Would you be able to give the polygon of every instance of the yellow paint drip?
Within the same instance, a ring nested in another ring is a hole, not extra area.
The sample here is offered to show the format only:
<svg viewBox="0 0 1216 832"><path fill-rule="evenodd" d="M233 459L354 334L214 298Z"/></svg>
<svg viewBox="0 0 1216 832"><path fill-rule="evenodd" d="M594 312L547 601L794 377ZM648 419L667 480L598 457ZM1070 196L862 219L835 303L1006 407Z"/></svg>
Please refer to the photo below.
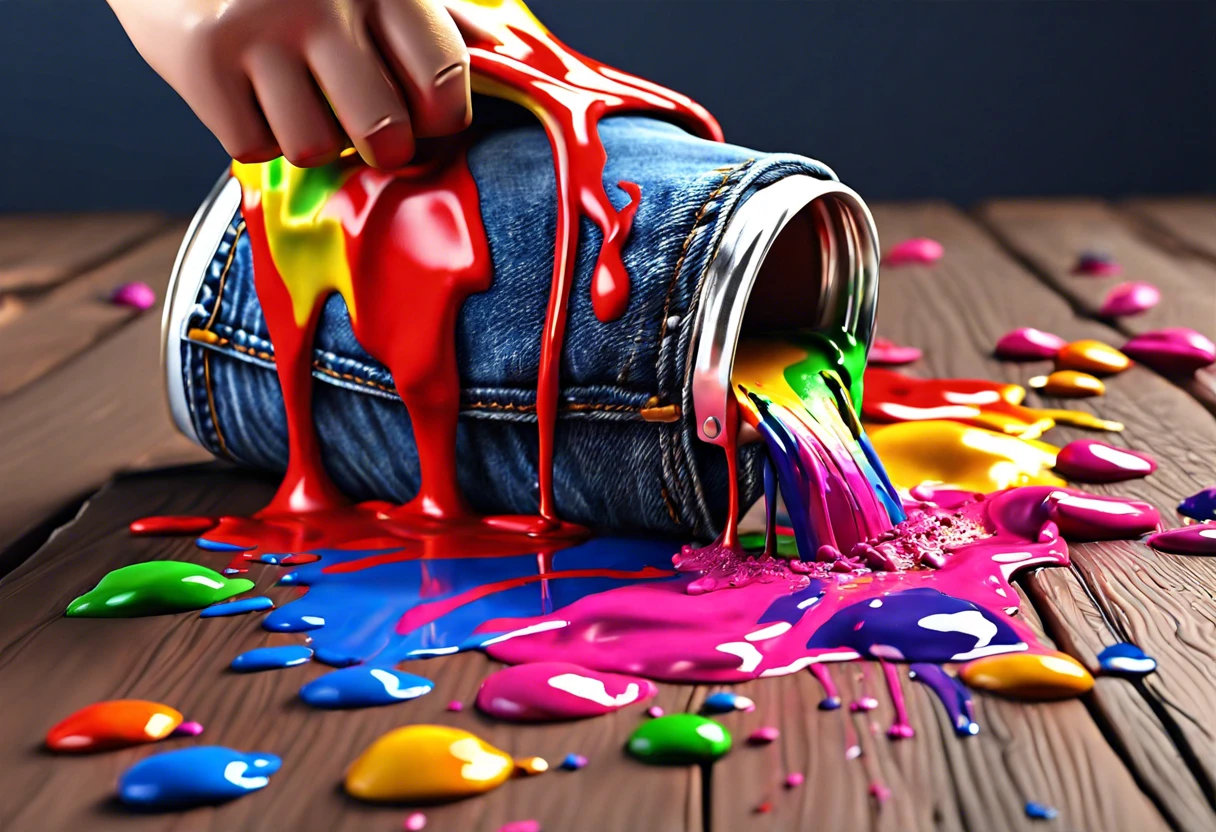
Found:
<svg viewBox="0 0 1216 832"><path fill-rule="evenodd" d="M1037 376L1029 379L1029 385L1045 395L1075 398L1104 395L1105 385L1101 380L1087 373L1070 370L1058 370L1047 376Z"/></svg>
<svg viewBox="0 0 1216 832"><path fill-rule="evenodd" d="M1048 654L1014 653L984 657L965 664L959 671L959 676L970 687L1020 699L1047 700L1071 698L1087 692L1093 687L1094 680L1086 668L1070 656L1059 652Z"/></svg>
<svg viewBox="0 0 1216 832"><path fill-rule="evenodd" d="M1130 366L1131 361L1124 353L1100 341L1087 339L1070 343L1060 349L1055 358L1055 362L1057 370L1073 370L1093 374L1111 374L1121 372Z"/></svg>
<svg viewBox="0 0 1216 832"><path fill-rule="evenodd" d="M1077 411L1058 409L1044 409L1037 412L1049 417L1059 424L1065 424L1080 427L1111 432L1118 432L1125 429L1123 423L1110 420L1106 420L1085 411Z"/></svg>
<svg viewBox="0 0 1216 832"><path fill-rule="evenodd" d="M453 727L433 725L410 725L389 732L374 742L350 765L345 778L345 790L353 797L372 802L407 802L452 800L489 791L503 783L513 774L516 763L510 756L470 733Z"/></svg>
<svg viewBox="0 0 1216 832"><path fill-rule="evenodd" d="M801 398L788 383L785 374L785 369L808 359L809 352L795 345L775 339L745 339L739 344L731 374L732 380L763 396L773 403L794 412L800 412L805 406ZM745 409L754 410L754 406L746 396L738 396L739 400Z"/></svg>
<svg viewBox="0 0 1216 832"><path fill-rule="evenodd" d="M343 297L353 321L356 315L351 275L346 256L344 233L339 219L324 214L325 200L319 200L308 210L298 211L299 195L316 174L294 166L280 158L269 162L249 165L233 162L233 176L241 183L244 203L249 208L261 202L267 240L271 256L291 297L294 317L299 327L305 327L315 308L330 294L337 293Z"/></svg>
<svg viewBox="0 0 1216 832"><path fill-rule="evenodd" d="M932 420L867 426L871 441L895 486L907 489L926 483L987 493L1014 486L1037 485L1063 486L1066 482L1052 474L1058 448L1043 442L1024 439L953 421Z"/></svg>

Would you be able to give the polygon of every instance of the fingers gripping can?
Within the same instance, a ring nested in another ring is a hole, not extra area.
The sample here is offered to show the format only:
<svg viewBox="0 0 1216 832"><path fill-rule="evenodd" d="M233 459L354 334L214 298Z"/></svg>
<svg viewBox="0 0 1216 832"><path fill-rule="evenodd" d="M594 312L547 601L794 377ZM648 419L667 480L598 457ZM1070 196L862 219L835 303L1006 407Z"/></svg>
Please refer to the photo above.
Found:
<svg viewBox="0 0 1216 832"><path fill-rule="evenodd" d="M621 116L603 119L598 130L608 157L603 183L617 207L632 199L614 183L632 181L642 194L622 258L632 285L623 314L607 323L596 316L588 295L601 237L588 222L581 230L560 370L560 404L554 443L553 488L560 517L592 528L710 537L724 522L728 488L723 446L736 344L746 332L838 326L869 343L877 297L878 243L872 218L863 200L818 162L795 155L762 153L694 137L677 126L650 118ZM472 507L486 513L534 513L538 499L536 388L557 218L553 158L540 126L494 131L473 142L467 154L494 270L491 287L465 300L455 327L461 401L456 453L458 482ZM272 472L286 469L288 449L283 401L275 371L275 352L254 285L253 259L237 181L225 175L196 215L178 256L164 318L164 360L172 415L182 433L218 456ZM313 350L313 417L327 471L351 498L406 501L418 490L421 474L409 416L386 369L359 344L341 296L325 302ZM740 493L746 505L762 491L762 446L740 448Z"/></svg>

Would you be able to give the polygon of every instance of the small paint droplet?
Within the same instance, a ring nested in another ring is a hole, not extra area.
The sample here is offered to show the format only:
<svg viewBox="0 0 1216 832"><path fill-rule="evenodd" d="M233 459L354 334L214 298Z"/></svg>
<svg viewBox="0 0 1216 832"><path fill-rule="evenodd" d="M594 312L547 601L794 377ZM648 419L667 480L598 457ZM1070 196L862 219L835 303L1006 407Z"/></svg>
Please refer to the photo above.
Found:
<svg viewBox="0 0 1216 832"><path fill-rule="evenodd" d="M403 824L403 829L407 832L419 832L425 828L427 824L427 819L426 815L420 812L414 812L407 816Z"/></svg>
<svg viewBox="0 0 1216 832"><path fill-rule="evenodd" d="M1142 676L1154 671L1157 666L1156 660L1144 653L1142 649L1135 645L1128 643L1118 643L1107 647L1098 653L1099 666L1107 674L1135 677Z"/></svg>
<svg viewBox="0 0 1216 832"><path fill-rule="evenodd" d="M171 736L183 736L196 737L204 734L204 726L200 723L196 721L187 721L178 726L173 732Z"/></svg>
<svg viewBox="0 0 1216 832"><path fill-rule="evenodd" d="M527 776L532 776L544 773L549 770L549 764L544 758L538 757L526 757L515 760L515 766L521 773Z"/></svg>
<svg viewBox="0 0 1216 832"><path fill-rule="evenodd" d="M243 614L256 611L262 611L274 608L274 603L270 598L263 596L256 596L218 604L203 609L200 613L201 618L223 617Z"/></svg>
<svg viewBox="0 0 1216 832"><path fill-rule="evenodd" d="M446 710L453 712L461 712L463 709L463 703L458 700L451 700L446 707Z"/></svg>
<svg viewBox="0 0 1216 832"><path fill-rule="evenodd" d="M805 776L799 772L794 772L787 775L785 779L785 787L790 789L799 787L805 782Z"/></svg>
<svg viewBox="0 0 1216 832"><path fill-rule="evenodd" d="M1216 522L1191 525L1154 534L1149 537L1147 542L1155 549L1169 554L1208 556L1216 555Z"/></svg>
<svg viewBox="0 0 1216 832"><path fill-rule="evenodd" d="M172 734L182 723L182 714L176 710L160 703L142 700L111 700L92 704L73 713L50 729L45 738L46 747L52 751L74 753L101 751L158 741Z"/></svg>
<svg viewBox="0 0 1216 832"><path fill-rule="evenodd" d="M877 708L879 703L875 697L862 697L850 703L850 712L864 712L873 710Z"/></svg>
<svg viewBox="0 0 1216 832"><path fill-rule="evenodd" d="M1043 360L1053 358L1067 343L1064 339L1056 335L1031 327L1023 327L1007 333L998 340L995 349L996 356L1004 360L1017 361Z"/></svg>
<svg viewBox="0 0 1216 832"><path fill-rule="evenodd" d="M135 764L124 773L119 781L118 794L123 803L142 808L172 808L223 803L264 787L269 784L269 777L279 770L282 761L274 755L258 753L245 753L218 746L200 746L153 755Z"/></svg>
<svg viewBox="0 0 1216 832"><path fill-rule="evenodd" d="M836 696L831 696L823 698L819 703L817 707L821 710L828 711L836 710L842 707L842 701L840 697Z"/></svg>
<svg viewBox="0 0 1216 832"><path fill-rule="evenodd" d="M940 242L927 238L913 238L899 243L889 250L882 262L886 265L895 266L914 264L932 264L941 259L944 253L944 249Z"/></svg>
<svg viewBox="0 0 1216 832"><path fill-rule="evenodd" d="M666 764L704 763L713 761L727 753L731 747L731 735L721 724L704 717L692 714L674 714L660 717L644 723L637 728L628 740L627 749L635 758L647 763Z"/></svg>
<svg viewBox="0 0 1216 832"><path fill-rule="evenodd" d="M649 707L646 712L650 717L655 718L662 717L665 712L663 708L657 705Z"/></svg>
<svg viewBox="0 0 1216 832"><path fill-rule="evenodd" d="M387 705L417 698L430 692L434 686L433 682L422 677L388 668L356 666L333 671L315 679L300 688L299 697L314 708L333 709L357 708Z"/></svg>
<svg viewBox="0 0 1216 832"><path fill-rule="evenodd" d="M762 726L751 733L748 738L748 742L752 744L768 744L779 738L779 731L776 727L770 726Z"/></svg>
<svg viewBox="0 0 1216 832"><path fill-rule="evenodd" d="M1160 302L1161 296L1159 289L1154 285L1141 281L1133 281L1118 285L1111 290L1102 303L1099 312L1102 316L1109 317L1135 315L1151 309Z"/></svg>
<svg viewBox="0 0 1216 832"><path fill-rule="evenodd" d="M875 337L868 354L868 363L872 365L887 366L896 366L910 364L920 359L923 354L921 350L915 347L903 346L884 338Z"/></svg>
<svg viewBox="0 0 1216 832"><path fill-rule="evenodd" d="M1157 466L1152 457L1145 453L1113 446L1096 440L1080 439L1067 444L1059 451L1054 468L1056 472L1073 481L1085 483L1112 483L1144 477L1154 472Z"/></svg>
<svg viewBox="0 0 1216 832"><path fill-rule="evenodd" d="M269 647L256 648L236 656L229 666L234 672L255 672L297 666L310 661L313 655L313 650L303 645L286 645Z"/></svg>
<svg viewBox="0 0 1216 832"><path fill-rule="evenodd" d="M1092 374L1115 374L1127 369L1131 362L1127 355L1111 346L1096 340L1084 339L1067 344L1055 354L1056 370L1074 370Z"/></svg>
<svg viewBox="0 0 1216 832"><path fill-rule="evenodd" d="M1185 328L1169 328L1136 335L1123 346L1123 352L1135 360L1165 374L1175 376L1185 376L1216 363L1216 345L1209 338L1194 330Z"/></svg>
<svg viewBox="0 0 1216 832"><path fill-rule="evenodd" d="M143 311L150 309L156 304L156 294L153 288L146 283L137 281L123 284L112 293L110 300L114 305L123 306Z"/></svg>
<svg viewBox="0 0 1216 832"><path fill-rule="evenodd" d="M247 551L254 546L241 545L218 541L211 540L201 537L195 540L195 545L202 550L223 553L231 553Z"/></svg>
<svg viewBox="0 0 1216 832"><path fill-rule="evenodd" d="M771 812L772 808L772 803L768 801L764 801L755 807L755 812L758 814L766 814Z"/></svg>
<svg viewBox="0 0 1216 832"><path fill-rule="evenodd" d="M869 794L881 805L891 798L892 793L890 789L881 783L875 782L870 785L869 790Z"/></svg>
<svg viewBox="0 0 1216 832"><path fill-rule="evenodd" d="M1198 492L1182 500L1179 504L1177 510L1183 516L1199 521L1216 521L1216 485Z"/></svg>
<svg viewBox="0 0 1216 832"><path fill-rule="evenodd" d="M1058 810L1046 804L1032 801L1026 803L1024 811L1028 818L1039 820L1051 820L1058 817Z"/></svg>
<svg viewBox="0 0 1216 832"><path fill-rule="evenodd" d="M574 771L585 767L588 763L587 757L579 754L569 753L563 760L560 766L563 770Z"/></svg>
<svg viewBox="0 0 1216 832"><path fill-rule="evenodd" d="M498 832L542 832L542 828L539 821L528 819L530 820L515 821L505 824L499 828Z"/></svg>
<svg viewBox="0 0 1216 832"><path fill-rule="evenodd" d="M862 748L858 745L854 744L845 749L845 760L855 760L862 756Z"/></svg>
<svg viewBox="0 0 1216 832"><path fill-rule="evenodd" d="M210 530L218 524L216 518L196 516L153 516L139 519L131 523L128 528L131 534L139 536L184 535L198 535Z"/></svg>
<svg viewBox="0 0 1216 832"><path fill-rule="evenodd" d="M726 691L722 691L711 694L707 697L702 707L702 711L708 713L725 713L738 710L750 710L755 707L754 703L750 698Z"/></svg>
<svg viewBox="0 0 1216 832"><path fill-rule="evenodd" d="M1046 376L1034 376L1028 382L1029 386L1038 390L1045 395L1072 398L1078 398L1104 395L1105 385L1101 380L1090 374L1071 370L1058 370Z"/></svg>
<svg viewBox="0 0 1216 832"><path fill-rule="evenodd" d="M1072 270L1074 274L1090 276L1112 276L1122 273L1122 267L1107 252L1093 251L1085 251L1080 254L1077 261Z"/></svg>

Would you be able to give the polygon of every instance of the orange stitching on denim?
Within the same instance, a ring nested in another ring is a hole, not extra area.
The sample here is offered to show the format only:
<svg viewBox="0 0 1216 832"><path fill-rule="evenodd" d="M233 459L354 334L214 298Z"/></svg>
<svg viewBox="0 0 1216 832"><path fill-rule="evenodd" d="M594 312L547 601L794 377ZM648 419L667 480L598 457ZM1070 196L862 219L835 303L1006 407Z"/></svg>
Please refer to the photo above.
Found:
<svg viewBox="0 0 1216 832"><path fill-rule="evenodd" d="M212 312L203 330L210 331L218 314L227 277L235 257L239 241L246 228L245 222L242 220L238 226L231 246L229 254L221 273L217 290L216 297Z"/></svg>
<svg viewBox="0 0 1216 832"><path fill-rule="evenodd" d="M678 526L682 525L680 520L675 510L675 508L668 491L665 486L661 486L661 495L668 513L674 523Z"/></svg>
<svg viewBox="0 0 1216 832"><path fill-rule="evenodd" d="M209 360L210 351L204 349L203 360L204 378L209 410L211 414L213 424L222 455L232 458L221 431L217 416L217 410L214 399L212 387Z"/></svg>
<svg viewBox="0 0 1216 832"><path fill-rule="evenodd" d="M242 219L237 228L229 254L221 273L213 310L203 330L209 332L218 314L227 277L235 257L238 242L245 229L245 223ZM231 454L228 449L221 430L211 382L208 351L204 350L203 359L204 379L209 411L222 454L231 458Z"/></svg>

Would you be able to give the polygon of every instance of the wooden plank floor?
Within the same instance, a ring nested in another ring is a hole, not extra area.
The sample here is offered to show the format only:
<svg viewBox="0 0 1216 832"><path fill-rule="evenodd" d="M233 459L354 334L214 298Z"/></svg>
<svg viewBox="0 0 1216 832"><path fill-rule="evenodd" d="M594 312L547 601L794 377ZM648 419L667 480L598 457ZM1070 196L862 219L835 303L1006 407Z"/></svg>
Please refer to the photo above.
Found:
<svg viewBox="0 0 1216 832"><path fill-rule="evenodd" d="M557 760L572 750L590 757L588 769L512 782L487 796L427 810L430 830L495 830L510 819L537 818L547 832L558 830L1004 830L1216 830L1216 600L1216 561L1166 556L1129 542L1073 547L1074 567L1042 570L1022 580L1025 619L1093 669L1097 650L1118 640L1134 641L1159 660L1159 672L1138 683L1103 677L1085 700L1031 705L978 696L979 736L960 740L924 687L903 681L916 738L892 743L880 731L892 718L890 701L868 714L817 711L821 690L808 673L735 687L758 703L755 711L722 718L740 740L761 723L780 726L781 740L760 749L740 745L711 771L643 768L621 752L641 709L575 724L516 728L443 708L452 698L468 702L494 663L478 653L429 660L417 669L437 682L435 693L397 708L317 714L296 704L294 691L321 668L237 677L223 670L235 652L276 641L251 618L200 621L196 616L108 621L62 619L65 603L116 566L162 557L221 565L183 540L129 538L124 524L145 513L248 513L268 498L269 481L216 463L165 468L202 459L168 425L157 364L159 315L118 313L99 296L122 280L144 279L162 292L180 228L156 217L0 218L0 321L0 576L0 644L0 687L9 706L0 722L0 830L399 829L405 810L357 805L336 790L344 765L378 734L405 721L439 721L471 729L509 751ZM946 244L940 264L885 272L879 334L926 350L916 373L1024 381L1047 366L1003 364L990 357L992 343L1006 330L1025 325L1112 342L1154 326L1187 325L1216 335L1216 201L1146 200L1117 205L1074 200L988 204L969 216L940 204L878 206L876 214L884 241L929 235ZM208 726L207 740L280 753L286 764L269 788L223 807L172 815L128 815L110 800L115 779L129 763L162 749L149 747L78 759L55 758L37 751L45 727L85 703L121 695L166 700ZM1154 502L1171 523L1177 499L1216 481L1216 395L1209 376L1180 387L1138 367L1109 381L1107 397L1072 404L1127 423L1116 443L1150 450L1162 466L1152 478L1106 489ZM1129 274L1162 286L1163 304L1144 318L1102 321L1095 310L1111 281L1087 281L1067 274L1079 249L1111 250ZM854 664L831 671L844 693L883 689L877 664ZM669 711L694 709L715 687L662 685L659 703ZM1058 807L1057 822L1030 821L1022 810L1029 799ZM806 773L806 786L789 792L780 783L791 770ZM1082 433L1057 428L1047 437L1060 445ZM268 595L279 593L269 569L257 577ZM881 804L868 794L874 782L892 790ZM847 761L843 749L854 742L864 753Z"/></svg>

